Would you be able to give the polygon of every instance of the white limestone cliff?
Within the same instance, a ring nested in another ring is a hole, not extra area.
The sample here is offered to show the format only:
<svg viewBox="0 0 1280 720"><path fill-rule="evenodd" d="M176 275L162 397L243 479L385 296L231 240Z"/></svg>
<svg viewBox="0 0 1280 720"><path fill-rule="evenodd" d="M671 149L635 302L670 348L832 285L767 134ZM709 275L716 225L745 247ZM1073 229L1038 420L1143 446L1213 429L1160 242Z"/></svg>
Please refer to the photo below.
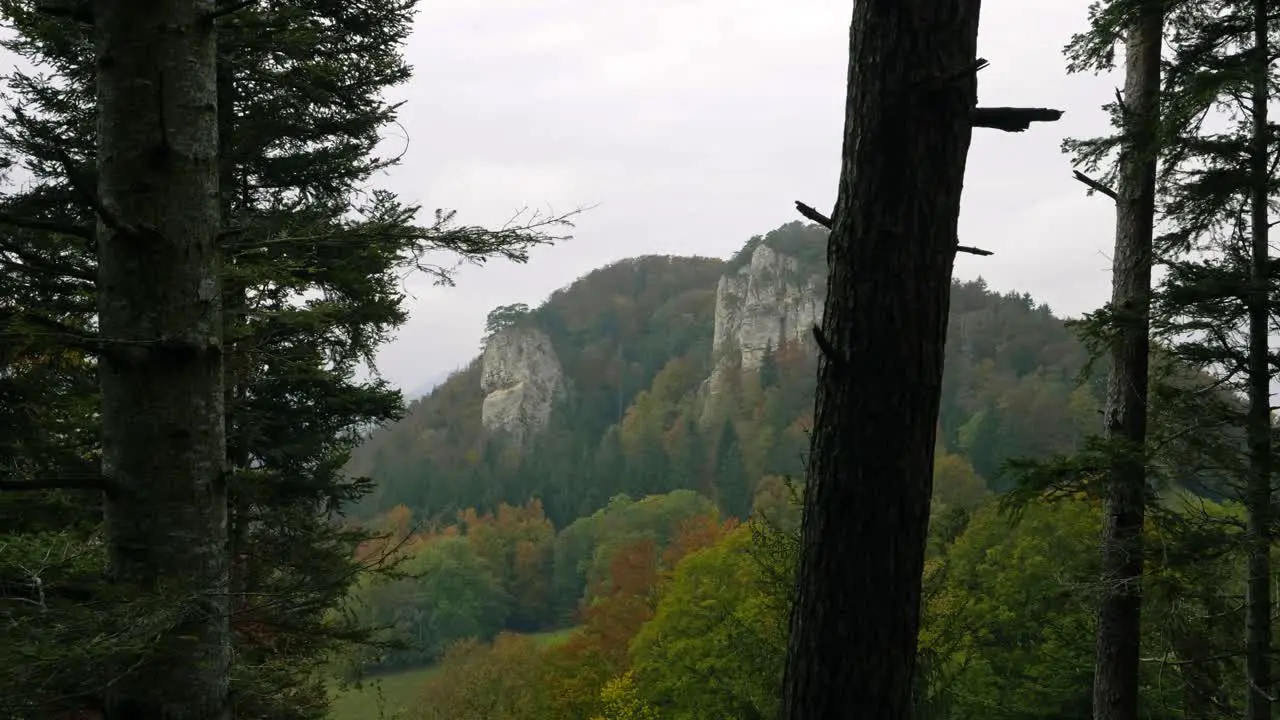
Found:
<svg viewBox="0 0 1280 720"><path fill-rule="evenodd" d="M761 243L753 250L749 264L721 277L717 288L713 350L717 358L734 348L741 353L741 366L745 369L757 369L767 347L776 348L783 344L810 338L810 328L821 319L824 296L823 280L819 274L803 272L796 260Z"/></svg>
<svg viewBox="0 0 1280 720"><path fill-rule="evenodd" d="M712 416L717 398L722 394L725 372L734 367L750 370L758 369L767 349L794 342L811 343L811 327L821 320L826 284L821 273L803 268L794 258L780 253L762 242L753 249L748 263L722 276L717 288L714 324L713 355L715 362L712 373L705 384L704 420Z"/></svg>
<svg viewBox="0 0 1280 720"><path fill-rule="evenodd" d="M482 358L481 388L486 394L482 407L481 420L486 431L505 433L516 444L524 444L546 426L556 405L565 395L565 381L561 364L549 336L538 328L515 326L500 331L488 339Z"/></svg>

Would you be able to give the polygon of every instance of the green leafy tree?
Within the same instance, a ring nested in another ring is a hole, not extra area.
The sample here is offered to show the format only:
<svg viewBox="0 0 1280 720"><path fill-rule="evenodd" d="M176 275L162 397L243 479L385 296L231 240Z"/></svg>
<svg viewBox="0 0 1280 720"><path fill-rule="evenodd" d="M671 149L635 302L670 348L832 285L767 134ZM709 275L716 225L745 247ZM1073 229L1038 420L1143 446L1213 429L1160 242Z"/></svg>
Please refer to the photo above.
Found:
<svg viewBox="0 0 1280 720"><path fill-rule="evenodd" d="M1019 718L1089 717L1092 711L1091 680L1094 666L1093 603L1099 561L1095 551L1100 513L1081 500L1065 500L1052 505L1030 505L1014 523L993 504L979 511L942 560L930 567L921 644L937 661L938 682L951 698L949 718ZM1158 665L1150 664L1143 669L1141 692L1143 717L1181 718L1179 689ZM1159 657L1162 644L1152 637L1144 647L1144 656ZM1151 614L1160 618L1162 609Z"/></svg>
<svg viewBox="0 0 1280 720"><path fill-rule="evenodd" d="M990 495L984 482L964 457L943 452L935 457L933 501L944 508L958 508L965 511L972 511L984 504Z"/></svg>
<svg viewBox="0 0 1280 720"><path fill-rule="evenodd" d="M776 707L785 652L785 608L770 602L760 568L752 554L753 529L742 525L716 545L688 556L679 563L670 582L665 585L652 621L647 622L632 643L632 662L642 696L674 720L705 718L771 718Z"/></svg>
<svg viewBox="0 0 1280 720"><path fill-rule="evenodd" d="M390 639L404 643L407 647L390 651L375 659L371 667L386 669L421 664L440 659L453 643L470 638L490 640L502 629L508 615L510 602L498 577L466 537L448 536L430 541L398 568L407 576L389 581L367 579L358 596L369 625L385 628Z"/></svg>
<svg viewBox="0 0 1280 720"><path fill-rule="evenodd" d="M920 643L941 658L940 674L954 699L952 710L956 718L1088 717L1091 711L1090 689L1093 667L1093 625L1086 588L1093 582L1097 555L1087 550L1097 542L1097 515L1082 503L1064 503L1052 506L1031 506L1015 527L992 506L979 512L947 553L940 569L935 567L929 579L942 585L930 592Z"/></svg>
<svg viewBox="0 0 1280 720"><path fill-rule="evenodd" d="M495 308L487 315L484 336L487 340L496 334L514 326L529 316L530 310L526 303L516 303L515 304L505 305Z"/></svg>
<svg viewBox="0 0 1280 720"><path fill-rule="evenodd" d="M474 640L464 640L452 646L421 688L416 703L405 711L405 716L413 720L536 720L547 717L548 699L546 653L527 637L501 634L490 645Z"/></svg>
<svg viewBox="0 0 1280 720"><path fill-rule="evenodd" d="M470 508L460 514L459 523L463 532L499 579L511 603L507 627L520 631L532 631L544 626L551 620L550 588L554 529L543 514L541 504L535 500L522 507L500 505L496 514L481 516Z"/></svg>
<svg viewBox="0 0 1280 720"><path fill-rule="evenodd" d="M661 717L657 709L640 698L631 672L628 671L606 683L600 692L600 702L603 709L601 714L591 720L660 720Z"/></svg>
<svg viewBox="0 0 1280 720"><path fill-rule="evenodd" d="M558 534L555 542L553 592L558 615L565 617L577 609L580 601L589 600L589 592L608 584L610 567L614 555L622 548L642 540L652 540L659 551L665 550L679 534L682 527L694 518L715 516L715 506L705 498L689 490L681 490L663 495L647 497L637 501L625 496L615 496L606 507L569 525Z"/></svg>

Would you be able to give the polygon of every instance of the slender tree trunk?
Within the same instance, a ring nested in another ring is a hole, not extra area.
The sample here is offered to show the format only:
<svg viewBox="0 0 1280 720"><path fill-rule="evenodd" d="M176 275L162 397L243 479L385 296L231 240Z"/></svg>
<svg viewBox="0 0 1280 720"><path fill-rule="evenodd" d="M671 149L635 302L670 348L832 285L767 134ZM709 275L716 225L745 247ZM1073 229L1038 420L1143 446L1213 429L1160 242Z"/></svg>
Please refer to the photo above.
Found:
<svg viewBox="0 0 1280 720"><path fill-rule="evenodd" d="M247 312L247 291L241 278L234 268L234 257L223 257L224 268L222 290L224 341L224 408L227 438L227 472L232 484L228 489L229 578L233 616L248 606L248 592L253 588L252 565L248 558L250 505L242 491L238 492L235 483L236 473L247 468L249 462L243 404L248 384L248 360L240 336ZM216 68L219 190L219 208L224 224L232 224L237 187L232 143L235 119L235 95L234 72L228 59L220 54Z"/></svg>
<svg viewBox="0 0 1280 720"><path fill-rule="evenodd" d="M1270 668L1271 638L1270 556L1271 534L1271 442L1269 333L1269 262L1268 195L1270 175L1268 117L1269 81L1268 2L1256 0L1254 4L1254 49L1252 101L1253 129L1251 165L1251 290L1248 300L1249 328L1249 406L1247 422L1249 469L1246 495L1248 576L1246 590L1246 674L1249 685L1246 706L1247 720L1269 720L1271 716L1271 689Z"/></svg>
<svg viewBox="0 0 1280 720"><path fill-rule="evenodd" d="M976 42L980 0L862 0L854 2L842 170L828 253L829 277L825 313L818 343L825 356L820 364L796 601L793 610L783 697L786 720L898 720L909 715L947 319L963 176L971 134L970 113L976 102Z"/></svg>
<svg viewBox="0 0 1280 720"><path fill-rule="evenodd" d="M98 111L99 279L100 330L107 343L101 362L104 475L107 481L106 526L110 573L117 582L147 594L162 594L177 614L176 624L160 633L143 665L130 670L109 692L106 717L118 720L205 720L229 717L228 676L230 659L227 604L228 574L219 261L215 241L219 229L214 35L206 16L213 8L212 0L95 0Z"/></svg>
<svg viewBox="0 0 1280 720"><path fill-rule="evenodd" d="M1119 326L1110 349L1112 366L1108 387L1105 420L1105 436L1117 444L1104 488L1101 551L1101 595L1097 612L1096 659L1093 692L1093 717L1097 720L1137 720L1138 706L1146 472L1145 454L1149 368L1150 297L1157 158L1155 143L1159 109L1160 63L1163 33L1163 1L1148 1L1136 15L1125 36L1126 62L1124 140L1118 166L1116 225L1111 304Z"/></svg>

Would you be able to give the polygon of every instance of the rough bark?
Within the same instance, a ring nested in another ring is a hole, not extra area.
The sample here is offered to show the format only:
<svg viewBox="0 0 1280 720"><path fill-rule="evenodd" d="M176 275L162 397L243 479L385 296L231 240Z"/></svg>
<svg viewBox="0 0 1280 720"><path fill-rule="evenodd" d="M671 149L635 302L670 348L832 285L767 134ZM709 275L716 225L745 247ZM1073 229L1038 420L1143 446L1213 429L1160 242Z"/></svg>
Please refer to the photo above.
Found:
<svg viewBox="0 0 1280 720"><path fill-rule="evenodd" d="M101 357L103 468L112 488L105 507L109 566L113 580L140 593L163 594L179 616L174 626L159 634L150 655L113 686L107 699L107 718L183 720L229 717L228 567L219 262L215 240L219 228L214 29L208 18L212 0L95 0L97 70L100 328L111 349Z"/></svg>
<svg viewBox="0 0 1280 720"><path fill-rule="evenodd" d="M970 113L976 106L976 42L980 0L862 0L854 2L841 179L828 252L829 282L822 329L816 334L823 348L808 476L802 550L784 684L783 715L788 720L851 718L893 720L909 716L944 346L963 175L972 131Z"/></svg>
<svg viewBox="0 0 1280 720"><path fill-rule="evenodd" d="M1103 488L1103 521L1100 545L1101 580L1096 633L1096 660L1093 691L1093 717L1097 720L1136 720L1138 713L1144 528L1146 495L1145 454L1149 369L1152 256L1157 160L1155 144L1159 111L1161 45L1163 36L1163 3L1159 1L1145 3L1126 32L1123 142L1113 197L1116 201L1116 228L1112 275L1111 305L1118 324L1110 349L1111 364L1103 431L1116 449Z"/></svg>
<svg viewBox="0 0 1280 720"><path fill-rule="evenodd" d="M236 473L249 467L249 459L245 444L247 434L240 411L248 386L248 359L239 339L247 313L247 288L234 267L234 252L223 256L224 271L222 281L224 392L227 458L226 470L231 484L228 489L229 584L232 594L232 616L237 615L247 604L247 592L250 587L248 553L248 502L235 490L234 480ZM235 126L235 75L229 59L220 54L216 70L218 131L219 204L224 226L232 224L237 188L232 140Z"/></svg>
<svg viewBox="0 0 1280 720"><path fill-rule="evenodd" d="M1268 114L1269 82L1268 2L1254 0L1254 48L1252 100L1251 207L1251 291L1247 302L1249 319L1248 386L1249 407L1246 423L1249 465L1245 505L1247 510L1246 675L1249 684L1245 715L1248 720L1268 720L1271 716L1271 566L1270 559L1271 531L1271 371L1269 359L1269 268L1268 191L1270 182Z"/></svg>

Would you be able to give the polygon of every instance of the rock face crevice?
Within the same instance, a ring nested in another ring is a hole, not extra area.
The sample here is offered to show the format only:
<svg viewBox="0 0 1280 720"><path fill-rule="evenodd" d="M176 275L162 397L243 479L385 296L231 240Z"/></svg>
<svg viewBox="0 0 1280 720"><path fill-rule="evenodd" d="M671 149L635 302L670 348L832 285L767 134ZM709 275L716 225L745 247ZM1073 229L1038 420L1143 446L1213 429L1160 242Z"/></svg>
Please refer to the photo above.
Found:
<svg viewBox="0 0 1280 720"><path fill-rule="evenodd" d="M518 445L524 445L548 424L553 409L566 395L565 380L562 367L550 337L543 331L534 327L516 326L499 331L488 340L482 358L481 388L486 393L481 410L482 425L488 431L505 435Z"/></svg>
<svg viewBox="0 0 1280 720"><path fill-rule="evenodd" d="M717 401L724 393L725 378L728 371L736 367L746 370L758 369L767 350L791 343L812 343L810 328L821 320L825 295L825 280L822 269L805 268L794 258L779 252L761 241L754 249L747 264L722 276L717 286L713 344L714 369L705 384L704 422L714 416Z"/></svg>

